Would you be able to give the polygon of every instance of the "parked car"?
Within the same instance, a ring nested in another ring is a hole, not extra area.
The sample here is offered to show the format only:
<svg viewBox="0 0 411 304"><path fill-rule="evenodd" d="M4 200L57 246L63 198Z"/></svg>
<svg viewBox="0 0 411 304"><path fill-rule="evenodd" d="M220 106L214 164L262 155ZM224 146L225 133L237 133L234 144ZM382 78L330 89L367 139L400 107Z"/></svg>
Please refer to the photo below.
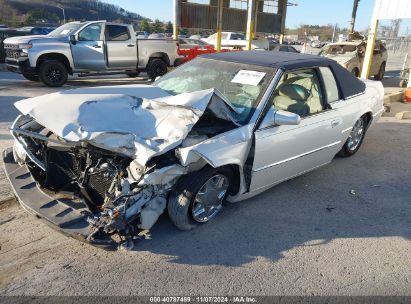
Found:
<svg viewBox="0 0 411 304"><path fill-rule="evenodd" d="M245 49L247 44L246 38L244 34L233 32L222 32L221 37L221 46L225 48L238 49ZM252 42L252 49L260 49L269 50L269 41L265 38L255 38ZM216 48L216 42L217 34L213 34L207 38L201 39L206 42L215 46Z"/></svg>
<svg viewBox="0 0 411 304"><path fill-rule="evenodd" d="M321 42L322 41L317 40L313 40L315 41L312 41L310 45L312 46L310 47L317 48L321 48L323 46Z"/></svg>
<svg viewBox="0 0 411 304"><path fill-rule="evenodd" d="M279 43L279 40L273 38L269 38L267 39L269 43L269 50L273 50Z"/></svg>
<svg viewBox="0 0 411 304"><path fill-rule="evenodd" d="M147 32L143 31L138 31L136 32L135 32L137 40L138 39L146 39L150 36L149 35Z"/></svg>
<svg viewBox="0 0 411 304"><path fill-rule="evenodd" d="M165 39L166 37L167 36L163 33L153 33L149 35L148 38L149 39Z"/></svg>
<svg viewBox="0 0 411 304"><path fill-rule="evenodd" d="M203 49L210 48L214 49L215 48L211 45L203 41L197 39L185 38L180 38L179 41L179 48L182 49L187 49L198 48Z"/></svg>
<svg viewBox="0 0 411 304"><path fill-rule="evenodd" d="M327 45L321 50L320 55L336 60L339 63L349 71L353 73L357 77L359 77L361 73L363 64L366 47L366 42L361 40L356 41L331 43ZM387 51L384 45L381 41L377 40L373 51L372 66L371 64L370 75L373 75L376 80L382 80L384 76L386 64L388 56Z"/></svg>
<svg viewBox="0 0 411 304"><path fill-rule="evenodd" d="M16 30L20 32L24 32L28 35L46 35L53 31L56 28L48 27L32 27L28 26L26 27L19 28Z"/></svg>
<svg viewBox="0 0 411 304"><path fill-rule="evenodd" d="M337 153L346 157L357 153L368 129L378 120L384 109L383 104L384 91L381 82L358 79L335 62L323 57L287 52L248 51L207 54L186 63L162 77L151 85L134 85L75 89L18 101L14 104L21 114L12 125L11 132L15 140L14 148L7 149L4 154L5 169L17 198L25 209L44 219L67 234L99 246L117 246L120 240L124 240L126 248L133 248L133 239L141 229L150 229L166 209L171 220L179 229L188 230L214 219L223 207L223 200L233 202L252 197L281 182L330 163Z"/></svg>
<svg viewBox="0 0 411 304"><path fill-rule="evenodd" d="M166 73L168 68L173 65L178 57L177 50L177 42L173 40L137 40L132 25L119 24L103 21L94 21L92 22L73 22L63 25L45 36L29 36L8 38L4 42L7 56L5 62L10 71L21 73L27 79L33 81L41 80L47 86L56 87L64 85L69 75L90 76L107 73L125 73L134 78L141 71L147 71L149 78L153 79Z"/></svg>
<svg viewBox="0 0 411 304"><path fill-rule="evenodd" d="M299 53L300 52L293 47L293 46L281 44L279 44L275 46L272 50L272 51L276 51L289 52Z"/></svg>

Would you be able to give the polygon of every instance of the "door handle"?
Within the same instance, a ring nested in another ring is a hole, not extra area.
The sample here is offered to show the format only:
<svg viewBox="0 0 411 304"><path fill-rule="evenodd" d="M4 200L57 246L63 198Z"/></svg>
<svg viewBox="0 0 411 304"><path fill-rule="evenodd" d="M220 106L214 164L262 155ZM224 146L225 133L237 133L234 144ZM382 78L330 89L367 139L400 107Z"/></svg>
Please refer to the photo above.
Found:
<svg viewBox="0 0 411 304"><path fill-rule="evenodd" d="M334 120L332 121L331 122L331 127L333 128L339 125L341 122L340 120Z"/></svg>
<svg viewBox="0 0 411 304"><path fill-rule="evenodd" d="M136 45L130 44L128 45L126 46L128 47L134 47Z"/></svg>
<svg viewBox="0 0 411 304"><path fill-rule="evenodd" d="M93 45L93 48L101 48L101 46L99 45Z"/></svg>

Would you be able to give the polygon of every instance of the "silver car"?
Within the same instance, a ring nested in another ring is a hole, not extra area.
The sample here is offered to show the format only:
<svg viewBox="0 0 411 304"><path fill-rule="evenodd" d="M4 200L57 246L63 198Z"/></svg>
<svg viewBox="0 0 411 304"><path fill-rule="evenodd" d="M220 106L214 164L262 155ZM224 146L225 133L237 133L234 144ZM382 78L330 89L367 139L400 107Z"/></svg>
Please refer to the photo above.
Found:
<svg viewBox="0 0 411 304"><path fill-rule="evenodd" d="M17 198L25 209L45 219L67 234L98 246L108 247L120 245L131 248L139 231L151 228L162 213L167 209L170 220L181 230L188 230L213 220L222 209L225 201L236 202L256 195L281 182L330 163L336 154L346 157L354 154L359 150L368 128L374 124L383 112L383 88L380 82L360 81L334 61L318 56L281 52L248 51L211 54L192 60L159 79L152 85L135 85L76 89L18 101L15 105L21 113L10 129L16 144L4 152L5 168Z"/></svg>

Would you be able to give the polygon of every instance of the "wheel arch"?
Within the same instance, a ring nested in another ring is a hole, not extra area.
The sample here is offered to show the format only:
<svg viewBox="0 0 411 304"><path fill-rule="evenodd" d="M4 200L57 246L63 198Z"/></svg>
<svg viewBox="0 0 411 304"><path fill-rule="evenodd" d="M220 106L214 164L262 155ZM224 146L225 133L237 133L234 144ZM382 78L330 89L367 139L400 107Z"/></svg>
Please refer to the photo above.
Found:
<svg viewBox="0 0 411 304"><path fill-rule="evenodd" d="M168 66L170 66L170 60L168 54L163 52L155 52L157 53L153 53L149 56L149 60L156 58L162 59L167 65Z"/></svg>
<svg viewBox="0 0 411 304"><path fill-rule="evenodd" d="M67 70L70 75L73 75L73 71L70 64L69 60L64 54L58 53L45 53L47 54L42 54L37 60L36 65L36 69L38 69L42 62L46 61L47 60L55 60L59 61L63 63L67 69Z"/></svg>

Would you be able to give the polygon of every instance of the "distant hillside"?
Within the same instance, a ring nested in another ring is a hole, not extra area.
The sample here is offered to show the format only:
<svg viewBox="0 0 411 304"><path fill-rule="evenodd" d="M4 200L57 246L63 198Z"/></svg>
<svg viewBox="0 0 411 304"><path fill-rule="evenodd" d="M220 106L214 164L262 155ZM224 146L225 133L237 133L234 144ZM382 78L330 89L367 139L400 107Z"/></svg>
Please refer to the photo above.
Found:
<svg viewBox="0 0 411 304"><path fill-rule="evenodd" d="M15 27L26 25L43 24L53 26L61 24L63 20L63 15L62 10L57 6L61 6L65 8L66 21L79 20L99 20L116 21L136 24L143 19L147 19L138 14L127 11L120 7L112 4L108 4L98 0L0 0L0 24L4 24Z"/></svg>

